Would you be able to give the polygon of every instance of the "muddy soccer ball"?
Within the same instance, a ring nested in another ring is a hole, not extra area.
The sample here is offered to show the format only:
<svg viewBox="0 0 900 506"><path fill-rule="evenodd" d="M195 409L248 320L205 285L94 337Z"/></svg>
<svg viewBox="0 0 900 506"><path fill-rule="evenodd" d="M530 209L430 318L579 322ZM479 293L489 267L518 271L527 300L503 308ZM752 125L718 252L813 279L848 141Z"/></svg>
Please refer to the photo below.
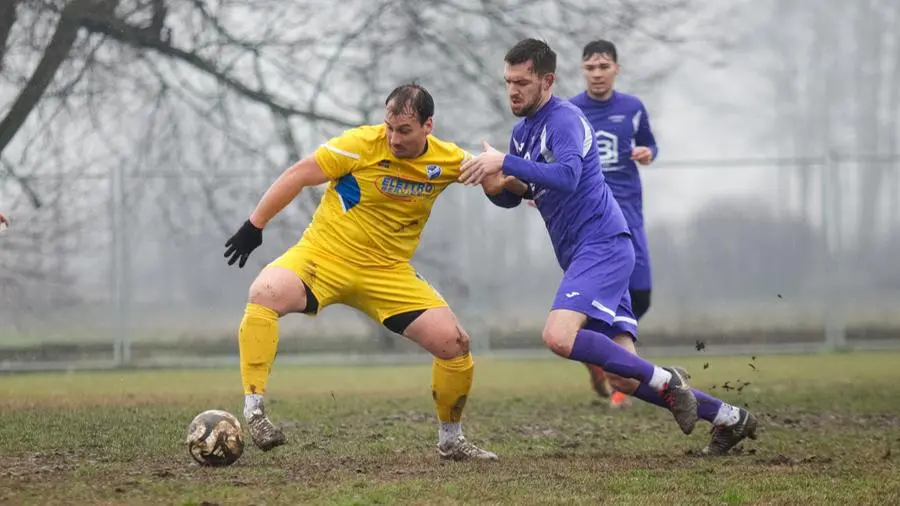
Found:
<svg viewBox="0 0 900 506"><path fill-rule="evenodd" d="M224 410L207 410L197 415L188 426L186 442L190 455L200 464L206 466L226 466L232 464L239 459L243 452L244 444L242 426L236 417Z"/></svg>

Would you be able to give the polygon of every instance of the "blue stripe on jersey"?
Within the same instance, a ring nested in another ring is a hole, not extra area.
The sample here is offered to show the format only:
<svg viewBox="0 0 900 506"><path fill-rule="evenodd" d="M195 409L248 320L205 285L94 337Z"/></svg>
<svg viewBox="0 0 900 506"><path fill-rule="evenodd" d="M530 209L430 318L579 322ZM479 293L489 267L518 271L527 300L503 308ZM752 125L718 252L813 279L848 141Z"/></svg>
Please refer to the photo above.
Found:
<svg viewBox="0 0 900 506"><path fill-rule="evenodd" d="M361 199L361 193L359 185L355 177L351 174L347 174L338 179L335 189L341 200L344 211L348 211L357 205Z"/></svg>

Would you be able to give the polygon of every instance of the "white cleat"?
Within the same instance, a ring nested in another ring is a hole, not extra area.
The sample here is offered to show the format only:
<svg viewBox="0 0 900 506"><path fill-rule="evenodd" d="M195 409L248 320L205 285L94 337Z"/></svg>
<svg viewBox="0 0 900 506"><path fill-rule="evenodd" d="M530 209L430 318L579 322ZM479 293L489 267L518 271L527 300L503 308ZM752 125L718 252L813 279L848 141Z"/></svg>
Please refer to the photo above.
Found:
<svg viewBox="0 0 900 506"><path fill-rule="evenodd" d="M247 424L251 438L258 448L264 451L268 451L287 442L284 434L281 429L275 426L267 417L262 402L249 414L251 415L247 419Z"/></svg>
<svg viewBox="0 0 900 506"><path fill-rule="evenodd" d="M467 440L464 436L461 436L450 444L442 446L439 443L437 447L440 458L450 460L460 461L470 459L495 461L499 459L495 453L484 450L476 446Z"/></svg>

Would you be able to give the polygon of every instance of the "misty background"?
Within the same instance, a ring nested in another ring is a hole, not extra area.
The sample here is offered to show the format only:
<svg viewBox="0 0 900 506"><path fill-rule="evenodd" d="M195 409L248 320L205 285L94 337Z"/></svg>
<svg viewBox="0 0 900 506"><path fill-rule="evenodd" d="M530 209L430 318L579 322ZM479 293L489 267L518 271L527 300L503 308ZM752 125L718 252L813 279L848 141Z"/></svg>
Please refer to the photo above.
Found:
<svg viewBox="0 0 900 506"><path fill-rule="evenodd" d="M436 135L478 152L483 139L505 148L512 124L503 82L503 53L521 37L546 39L559 55L557 94L567 98L581 91L580 48L592 38L605 38L617 43L622 70L616 88L644 100L660 149L659 159L643 172L646 223L654 270L653 304L640 326L644 346L678 349L703 341L712 349L772 349L785 346L867 347L900 344L900 4L886 0L804 2L800 1L626 0L605 2L531 0L369 1L280 0L10 0L0 5L0 208L14 223L0 238L0 369L236 361L236 335L249 285L259 269L300 238L323 188L308 189L266 228L264 242L242 271L225 265L224 242L246 218L266 188L283 169L347 127L382 121L383 98L396 85L416 79L436 97ZM478 352L540 348L540 331L561 275L538 212L527 206L506 210L493 207L477 188L453 186L440 197L413 263L457 311ZM366 356L416 352L416 348L348 307L331 306L315 319L295 314L283 319L279 357L322 352Z"/></svg>

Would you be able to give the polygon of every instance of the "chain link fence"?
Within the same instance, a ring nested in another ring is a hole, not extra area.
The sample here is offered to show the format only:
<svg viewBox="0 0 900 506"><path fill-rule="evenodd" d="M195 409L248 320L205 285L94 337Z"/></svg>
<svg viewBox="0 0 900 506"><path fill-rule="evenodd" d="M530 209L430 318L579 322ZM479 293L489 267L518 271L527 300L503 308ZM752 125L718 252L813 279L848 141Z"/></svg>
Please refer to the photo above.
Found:
<svg viewBox="0 0 900 506"><path fill-rule="evenodd" d="M107 173L0 179L0 200L15 223L0 239L0 370L137 366L189 366L237 363L236 335L250 283L260 268L299 238L321 193L311 190L267 227L264 243L242 271L225 265L224 244L277 174L156 172L128 172L116 167ZM900 337L900 159L831 155L820 158L660 162L644 172L646 226L653 262L654 287L652 307L641 323L641 345L658 353L682 353L701 342L714 352L779 351L896 346ZM538 212L527 205L509 211L493 207L477 189L453 186L438 201L413 264L446 297L469 330L478 353L543 353L539 335L561 274ZM419 357L417 347L373 323L353 309L333 305L316 318L293 314L283 319L278 360L364 362ZM57 200L37 207L26 188L57 196Z"/></svg>

